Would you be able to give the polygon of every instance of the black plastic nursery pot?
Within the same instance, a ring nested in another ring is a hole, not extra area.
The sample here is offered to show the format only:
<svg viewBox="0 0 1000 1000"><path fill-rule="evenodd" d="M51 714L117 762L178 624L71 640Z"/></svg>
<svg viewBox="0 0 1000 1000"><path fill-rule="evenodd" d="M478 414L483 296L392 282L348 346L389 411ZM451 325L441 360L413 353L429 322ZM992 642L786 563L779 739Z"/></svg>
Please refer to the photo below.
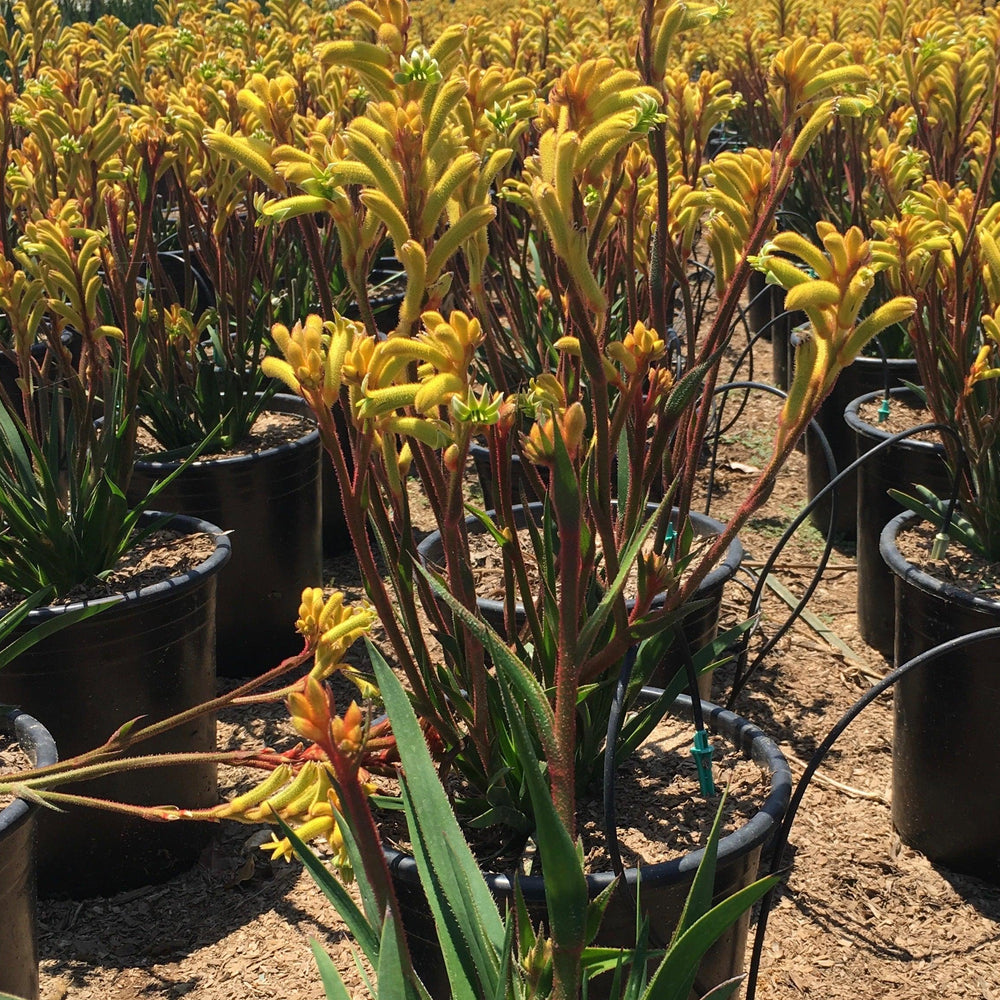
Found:
<svg viewBox="0 0 1000 1000"><path fill-rule="evenodd" d="M211 521L232 535L232 565L220 581L217 605L218 675L230 677L257 676L302 649L294 628L303 588L319 585L322 579L322 516L321 449L318 431L314 428L300 438L257 453L195 461L157 497L157 505ZM177 467L178 462L165 462L150 458L136 461L128 493L134 502ZM294 395L276 394L268 404L268 410L310 417L305 401Z"/></svg>
<svg viewBox="0 0 1000 1000"><path fill-rule="evenodd" d="M473 443L469 450L469 456L473 461L484 498L484 506L488 509L496 509L496 496L494 489L494 482L489 449L481 444ZM510 467L512 498L515 503L525 499L531 504L540 500L531 481L523 472L523 467L519 454L511 457ZM547 481L548 469L539 466L538 470L543 482Z"/></svg>
<svg viewBox="0 0 1000 1000"><path fill-rule="evenodd" d="M28 1000L37 1000L39 987L36 897L36 824L41 807L22 799L17 799L0 810L0 951L0 991ZM14 738L36 768L56 763L58 756L55 744L47 729L30 715L17 709L0 712L0 735Z"/></svg>
<svg viewBox="0 0 1000 1000"><path fill-rule="evenodd" d="M368 282L370 291L369 303L379 332L387 335L399 325L400 310L405 297L405 290L399 287L400 282L405 282L406 273L403 264L394 257L383 257L375 263L370 273ZM346 318L356 321L361 320L361 312L356 302L352 301L345 306L344 313Z"/></svg>
<svg viewBox="0 0 1000 1000"><path fill-rule="evenodd" d="M714 897L716 903L756 880L761 852L781 822L791 796L791 777L787 762L778 747L756 727L740 717L708 702L701 702L707 727L739 748L769 773L769 790L757 813L744 825L719 841ZM608 947L632 947L635 943L636 914L633 903L638 889L644 914L650 921L650 940L654 947L666 947L672 936L704 851L699 850L665 862L624 871L629 892L613 894L595 944ZM451 996L433 922L419 878L416 862L409 854L385 848L416 970L435 1000L446 1000ZM742 972L749 922L747 912L719 938L702 960L694 987L698 996ZM517 879L534 922L546 921L545 876L523 877ZM509 876L486 872L485 877L502 910L514 906L514 888ZM614 880L613 872L599 872L587 876L590 899L594 898ZM612 977L606 976L593 981L589 995L596 998L607 992ZM674 704L675 713L690 713L691 699L682 695ZM658 689L646 688L644 694L653 698Z"/></svg>
<svg viewBox="0 0 1000 1000"><path fill-rule="evenodd" d="M860 633L865 642L887 657L892 657L895 626L893 576L879 552L879 539L884 525L904 509L887 494L890 487L911 494L917 484L926 486L939 496L950 495L951 482L942 445L934 442L906 439L885 448L868 458L857 470L856 536L857 540L857 620ZM844 419L855 441L855 457L859 457L893 435L860 417L860 408L883 399L884 389L855 398L845 410ZM890 389L893 401L916 400L912 390L905 388Z"/></svg>
<svg viewBox="0 0 1000 1000"><path fill-rule="evenodd" d="M723 591L726 583L733 578L742 561L744 550L738 539L734 539L727 550L725 557L705 578L699 586L692 600L700 605L683 619L684 634L692 651L696 651L714 640L717 634ZM444 566L444 553L440 533L434 530L418 545L418 554L425 566ZM505 633L503 601L479 598L476 606L484 621L501 634ZM679 653L668 650L667 657L651 678L652 684L666 683L675 671L684 665ZM719 535L724 529L722 522L693 511L690 515L697 536ZM478 518L471 515L466 519L466 528L470 535L484 534L486 530ZM527 523L524 506L515 505L513 511L516 527L521 528ZM515 627L521 630L527 619L522 603L515 604ZM531 503L527 508L536 523L540 522L544 507L543 503ZM711 675L703 675L699 685L703 698L710 695ZM656 509L656 504L650 504L649 513ZM489 511L488 516L495 517L495 511Z"/></svg>
<svg viewBox="0 0 1000 1000"><path fill-rule="evenodd" d="M1000 884L1000 744L997 740L996 708L1000 701L1000 641L984 640L941 655L904 675L894 687L892 818L902 840L938 864ZM1000 625L1000 602L978 597L925 573L902 557L897 544L898 534L918 516L908 511L890 520L880 537L881 554L895 577L896 622L895 661L899 665L947 640Z"/></svg>
<svg viewBox="0 0 1000 1000"><path fill-rule="evenodd" d="M6 354L0 353L0 384L12 407L14 414L20 419L24 421L25 415L21 391L17 383L20 373L16 362ZM76 367L79 361L82 344L82 336L74 329L65 329L61 337L61 342L64 349L69 351L72 365ZM39 366L43 366L48 350L48 344L44 341L39 341L32 345L30 352L33 362ZM55 374L55 360L51 364L46 366L46 375L52 378Z"/></svg>
<svg viewBox="0 0 1000 1000"><path fill-rule="evenodd" d="M885 364L881 359L861 356L842 371L830 393L821 405L815 420L826 437L834 456L837 471L844 470L854 459L854 438L844 419L844 410L855 397L886 388L899 388L904 381L914 383L920 379L914 359L888 359ZM833 528L834 536L847 543L856 540L857 476L852 474L838 486L836 500L836 520ZM828 465L817 435L807 430L805 437L805 448L807 460L807 495L811 501L830 480ZM830 524L830 499L825 497L812 510L812 523L825 534Z"/></svg>
<svg viewBox="0 0 1000 1000"><path fill-rule="evenodd" d="M204 532L214 536L215 551L199 565L170 579L125 594L121 599L105 598L95 603L114 605L43 639L0 671L0 703L17 705L33 716L44 717L64 760L102 745L121 725L140 716L149 722L163 719L215 697L215 606L217 577L230 555L229 540L214 524L176 515L163 526L186 533ZM186 822L155 823L102 810L80 808L58 813L46 809L38 819L38 885L40 895L79 898L106 894L159 882L192 865L211 837L215 824ZM59 789L141 805L171 804L195 809L217 804L216 764L196 763L119 774ZM215 719L208 715L140 744L136 751L144 754L215 750ZM39 608L29 614L24 629L79 604Z"/></svg>

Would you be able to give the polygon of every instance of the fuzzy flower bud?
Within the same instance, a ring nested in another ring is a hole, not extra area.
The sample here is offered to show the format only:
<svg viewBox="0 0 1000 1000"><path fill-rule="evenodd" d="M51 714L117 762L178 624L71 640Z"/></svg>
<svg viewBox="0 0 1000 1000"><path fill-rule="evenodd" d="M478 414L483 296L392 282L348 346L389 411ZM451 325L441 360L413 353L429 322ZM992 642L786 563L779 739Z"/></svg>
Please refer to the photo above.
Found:
<svg viewBox="0 0 1000 1000"><path fill-rule="evenodd" d="M608 355L618 362L630 375L643 370L653 361L663 356L666 350L666 344L653 328L648 328L640 321L636 321L632 331L627 334L623 341L610 344L607 349Z"/></svg>
<svg viewBox="0 0 1000 1000"><path fill-rule="evenodd" d="M530 429L528 434L522 436L522 446L525 457L534 464L552 467L555 461L555 430L558 428L570 460L575 460L582 442L586 424L586 413L580 402L575 402L562 413L554 417L537 420Z"/></svg>
<svg viewBox="0 0 1000 1000"><path fill-rule="evenodd" d="M353 700L341 719L334 716L330 723L330 731L333 744L337 749L346 755L357 755L364 746L365 738L364 716L361 709Z"/></svg>
<svg viewBox="0 0 1000 1000"><path fill-rule="evenodd" d="M331 710L328 692L322 684L310 675L306 677L304 690L300 692L293 692L288 695L286 703L291 721L297 732L312 743L325 744L329 739L331 723Z"/></svg>
<svg viewBox="0 0 1000 1000"><path fill-rule="evenodd" d="M312 314L306 318L304 325L298 321L290 332L283 324L275 324L272 328L272 337L284 356L284 360L274 357L265 358L260 366L268 377L278 378L294 392L300 395L306 390L322 389L324 380L323 321L318 315Z"/></svg>
<svg viewBox="0 0 1000 1000"><path fill-rule="evenodd" d="M342 592L334 591L325 601L323 591L319 588L306 588L302 595L296 629L314 650L315 662L312 674L320 681L343 666L342 661L348 647L371 627L375 619L374 611L365 606L357 607L345 606Z"/></svg>

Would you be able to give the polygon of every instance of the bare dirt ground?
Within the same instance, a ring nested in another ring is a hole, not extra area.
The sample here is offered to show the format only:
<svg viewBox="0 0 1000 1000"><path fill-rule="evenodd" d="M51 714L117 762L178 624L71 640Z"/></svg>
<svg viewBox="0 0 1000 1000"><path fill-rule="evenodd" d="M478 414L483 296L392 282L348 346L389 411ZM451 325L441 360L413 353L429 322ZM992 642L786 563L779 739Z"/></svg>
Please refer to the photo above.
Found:
<svg viewBox="0 0 1000 1000"><path fill-rule="evenodd" d="M823 997L827 1000L874 1000L885 997L1000 1000L1000 889L935 867L897 841L889 814L891 700L886 695L869 707L845 734L809 789L791 835L789 878L770 920L757 996L762 1000ZM312 936L331 953L361 997L365 995L341 924L298 863L268 865L248 840L254 828L226 826L198 867L166 884L104 900L40 904L43 1000L87 1000L195 997L204 1000L296 1000L323 995L308 945ZM790 758L794 776L841 714L890 666L864 645L855 628L855 576L852 552L838 548L809 607L814 624L800 622L774 649L736 708L779 741ZM778 404L755 396L751 412L722 440L711 512L724 513L766 459ZM768 505L742 534L750 570L766 558L783 528L804 502L805 461L795 454ZM796 594L807 583L823 543L816 530L804 527L777 565L776 580ZM264 717L247 713L227 723L230 738L249 731L273 745L295 742L282 724L280 709ZM789 613L784 600L771 592L764 603L764 621L753 641L757 649ZM744 587L730 584L723 612L727 621L738 620L747 606ZM327 566L331 583L357 585L356 571L349 556ZM763 343L755 353L758 378L769 371L769 347ZM724 697L724 677L717 679L716 698Z"/></svg>

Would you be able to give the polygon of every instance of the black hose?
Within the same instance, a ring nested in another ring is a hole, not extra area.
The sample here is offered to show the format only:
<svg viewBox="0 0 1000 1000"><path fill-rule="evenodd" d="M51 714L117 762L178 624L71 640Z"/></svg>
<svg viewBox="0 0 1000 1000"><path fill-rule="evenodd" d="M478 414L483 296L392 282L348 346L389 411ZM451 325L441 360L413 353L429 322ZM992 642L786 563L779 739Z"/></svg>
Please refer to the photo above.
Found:
<svg viewBox="0 0 1000 1000"><path fill-rule="evenodd" d="M948 433L959 439L956 431L944 424L927 423L900 432L885 439L866 452L830 480L804 507L790 524L776 545L759 573L756 594L758 603L767 577L784 546L794 532L810 514L815 506L829 493L835 499L835 492L840 483L872 456L883 449L917 434L933 430ZM789 621L773 636L768 640L750 665L746 665L747 655L745 646L737 665L732 688L726 707L732 710L738 696L749 679L759 667L763 659L791 626L818 583L818 578L814 576L813 580ZM952 480L952 490L945 516L943 531L946 535L957 505L961 477L957 471ZM968 461L962 453L962 469ZM751 611L755 611L755 603L752 598Z"/></svg>
<svg viewBox="0 0 1000 1000"><path fill-rule="evenodd" d="M832 552L833 544L833 530L837 515L836 492L835 488L831 493L828 529L826 533L824 549L817 563L816 569L801 598L785 621L766 645L765 652L773 648L794 624L818 585ZM756 580L756 585L751 597L749 609L751 616L759 614L763 596L764 581L778 554L801 522L797 520L783 535ZM768 392L782 399L787 398L787 393L765 383L751 382L733 382L718 387L714 395L726 394L735 389L745 389L746 393L740 407L741 413L752 390L757 390ZM832 480L836 475L836 463L826 435L815 419L809 423L809 429L816 437L826 462L828 477ZM709 469L709 480L705 512L709 513L716 466L720 431L714 436ZM750 635L742 642L735 677L740 678L746 666ZM724 407L724 403L719 406L720 419ZM749 673L758 668L756 660ZM727 707L732 707L733 699L732 695Z"/></svg>
<svg viewBox="0 0 1000 1000"><path fill-rule="evenodd" d="M945 642L913 658L896 668L867 690L843 715L811 757L802 776L797 783L784 818L774 837L768 874L774 874L779 870L783 853L788 841L789 833L806 790L816 771L839 737L864 708L911 670L930 662L940 655L981 640L1000 639L1000 626L965 635ZM751 961L746 980L746 1000L754 1000L769 912L778 887L768 892L763 898L755 932Z"/></svg>

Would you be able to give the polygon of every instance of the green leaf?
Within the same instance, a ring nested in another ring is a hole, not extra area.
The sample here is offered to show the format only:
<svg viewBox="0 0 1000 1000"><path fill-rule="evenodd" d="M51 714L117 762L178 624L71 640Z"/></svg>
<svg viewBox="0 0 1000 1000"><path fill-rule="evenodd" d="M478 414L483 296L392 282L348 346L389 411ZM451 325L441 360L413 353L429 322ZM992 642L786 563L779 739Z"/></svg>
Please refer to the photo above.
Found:
<svg viewBox="0 0 1000 1000"><path fill-rule="evenodd" d="M405 775L400 775L401 789L406 811L412 850L420 875L420 882L434 919L435 931L447 971L451 995L455 998L475 998L478 994L479 968L483 970L489 981L489 958L483 951L477 915L466 906L461 879L449 879L447 845L435 841L433 830L426 830L422 820L423 806L417 811ZM454 883L449 887L446 882Z"/></svg>
<svg viewBox="0 0 1000 1000"><path fill-rule="evenodd" d="M489 651L496 669L504 675L524 700L546 752L551 752L554 724L554 713L545 692L530 669L513 654L499 635L484 622L474 615L452 596L440 579L423 567L417 567L427 578L438 597L445 601L457 617L484 646Z"/></svg>
<svg viewBox="0 0 1000 1000"><path fill-rule="evenodd" d="M779 876L771 876L757 881L723 900L698 920L678 939L672 944L644 994L644 1000L686 1000L702 957L715 941L764 895L781 881Z"/></svg>
<svg viewBox="0 0 1000 1000"><path fill-rule="evenodd" d="M475 996L467 973L472 963L489 995L493 993L506 931L495 902L459 826L441 783L407 694L377 649L368 641L369 656L399 748L405 776L403 789L415 858L435 920L454 998ZM462 927L463 933L448 938L456 913L469 921Z"/></svg>
<svg viewBox="0 0 1000 1000"><path fill-rule="evenodd" d="M353 1000L352 994L347 988L334 962L315 938L310 937L309 942L312 951L319 971L321 980L327 1000Z"/></svg>
<svg viewBox="0 0 1000 1000"><path fill-rule="evenodd" d="M589 903L587 914L587 921L584 941L586 945L590 945L595 939L598 932L608 906L614 894L618 891L619 879L615 878L594 900Z"/></svg>
<svg viewBox="0 0 1000 1000"><path fill-rule="evenodd" d="M925 486L914 485L919 496L915 497L893 489L888 490L889 496L906 509L914 512L940 530L944 527L949 501L941 499ZM956 506L948 527L948 538L985 558L988 558L985 545L972 523L960 513Z"/></svg>
<svg viewBox="0 0 1000 1000"><path fill-rule="evenodd" d="M728 998L734 996L745 979L745 975L739 975L719 984L703 996L700 1000L728 1000Z"/></svg>
<svg viewBox="0 0 1000 1000"><path fill-rule="evenodd" d="M618 573L580 633L577 645L577 655L582 660L587 656L605 623L615 602L619 597L643 543L667 505L668 501L665 497L646 522L638 528L621 555L620 568Z"/></svg>
<svg viewBox="0 0 1000 1000"><path fill-rule="evenodd" d="M280 817L275 814L275 819L284 836L288 839L294 851L321 891L344 921L352 936L361 948L365 956L374 967L377 963L379 954L379 938L371 922L361 911L341 882ZM363 878L363 869L358 868L359 881ZM341 824L342 833L347 834L346 824Z"/></svg>
<svg viewBox="0 0 1000 1000"><path fill-rule="evenodd" d="M724 792L719 803L702 860L697 869L680 918L671 942L671 946L682 936L685 931L710 910L714 893L715 875L717 863L717 851L723 813L728 793Z"/></svg>
<svg viewBox="0 0 1000 1000"><path fill-rule="evenodd" d="M686 684L685 674L679 671L673 678L668 686L663 689L663 693L652 702L641 707L631 719L627 720L621 731L615 750L615 763L616 767L628 759L645 740L663 717L667 713Z"/></svg>
<svg viewBox="0 0 1000 1000"><path fill-rule="evenodd" d="M504 535L497 527L492 518L483 510L469 503L465 503L464 508L480 522L491 536L500 549L509 542Z"/></svg>
<svg viewBox="0 0 1000 1000"><path fill-rule="evenodd" d="M403 957L399 951L396 923L397 917L390 909L386 911L379 950L377 972L379 997L400 998L415 996L412 983L403 976Z"/></svg>
<svg viewBox="0 0 1000 1000"><path fill-rule="evenodd" d="M0 651L0 668L11 662L19 655L45 638L71 625L103 612L118 603L117 598L99 603L86 604L54 614L34 627L30 631L14 640ZM42 598L50 593L51 587L38 592L22 602L0 621L0 636L7 634L39 601L35 598ZM19 615L11 626L8 621L24 607L24 613Z"/></svg>

